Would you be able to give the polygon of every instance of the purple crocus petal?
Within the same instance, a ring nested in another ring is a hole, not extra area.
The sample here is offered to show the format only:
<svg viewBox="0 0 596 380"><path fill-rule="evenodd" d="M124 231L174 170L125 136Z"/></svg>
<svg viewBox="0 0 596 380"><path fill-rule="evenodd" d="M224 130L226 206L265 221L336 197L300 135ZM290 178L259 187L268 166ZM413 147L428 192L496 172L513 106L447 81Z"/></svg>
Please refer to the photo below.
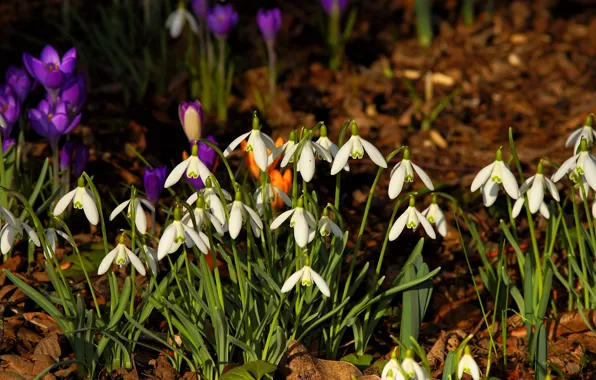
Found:
<svg viewBox="0 0 596 380"><path fill-rule="evenodd" d="M67 109L66 105L61 99L57 99L56 102L56 104L54 108L54 114L59 114L59 113L63 114L67 114Z"/></svg>
<svg viewBox="0 0 596 380"><path fill-rule="evenodd" d="M270 42L274 41L277 34L281 26L281 12L279 8L268 10L259 9L257 15L257 23L261 32L263 36L266 41Z"/></svg>
<svg viewBox="0 0 596 380"><path fill-rule="evenodd" d="M208 4L208 0L192 0L191 5L193 11L199 20L200 19L204 19L205 16L207 12Z"/></svg>
<svg viewBox="0 0 596 380"><path fill-rule="evenodd" d="M199 158L205 165L210 171L214 168L217 157L217 154L215 150L205 143L201 142L198 143L198 150L197 154ZM205 139L216 145L218 144L213 137L214 136L209 136ZM191 142L191 151L193 144Z"/></svg>
<svg viewBox="0 0 596 380"><path fill-rule="evenodd" d="M343 12L347 6L349 0L321 0L321 5L327 14L331 15L331 14L333 10L333 5L335 1L337 1L337 2L339 13L343 13Z"/></svg>
<svg viewBox="0 0 596 380"><path fill-rule="evenodd" d="M27 53L23 53L22 58L23 58L23 62L28 73L35 78L35 76L33 75L34 69L33 71L32 61L36 59L29 54Z"/></svg>
<svg viewBox="0 0 596 380"><path fill-rule="evenodd" d="M63 113L59 113L54 115L50 117L50 125L49 132L53 135L59 136L65 134L68 127L69 127L69 123L68 116Z"/></svg>
<svg viewBox="0 0 596 380"><path fill-rule="evenodd" d="M221 38L225 38L230 32L233 27L237 24L238 20L238 14L234 10L231 4L225 5L217 4L215 7L208 11L207 18L207 23L211 31L216 37Z"/></svg>
<svg viewBox="0 0 596 380"><path fill-rule="evenodd" d="M66 79L65 74L60 71L56 70L56 71L47 72L44 81L39 80L44 86L49 88L52 89L56 89L60 87L63 83L65 79Z"/></svg>
<svg viewBox="0 0 596 380"><path fill-rule="evenodd" d="M75 144L70 141L66 141L68 142L65 142L60 152L60 169L63 170L69 169L72 161L73 152Z"/></svg>
<svg viewBox="0 0 596 380"><path fill-rule="evenodd" d="M76 68L77 61L76 58L70 58L63 60L63 61L59 68L60 72L62 72L66 77L70 77L74 72Z"/></svg>
<svg viewBox="0 0 596 380"><path fill-rule="evenodd" d="M204 118L204 112L201 104L198 100L190 102L181 102L179 106L179 119L185 133L190 142L199 139L201 136L202 126Z"/></svg>
<svg viewBox="0 0 596 380"><path fill-rule="evenodd" d="M62 134L67 134L71 132L80 122L81 118L81 114L77 115L64 131Z"/></svg>
<svg viewBox="0 0 596 380"><path fill-rule="evenodd" d="M35 78L38 82L45 86L46 81L46 77L48 73L43 63L34 57L28 56L28 59L24 62L26 62L26 66L31 76Z"/></svg>
<svg viewBox="0 0 596 380"><path fill-rule="evenodd" d="M48 45L46 45L43 49L40 54L40 59L42 63L46 65L51 64L57 67L60 65L60 57L58 53L52 46Z"/></svg>
<svg viewBox="0 0 596 380"><path fill-rule="evenodd" d="M31 90L32 81L27 74L25 70L17 68L13 66L9 66L5 74L5 79L8 86L10 86L19 101L19 103L23 103L27 96Z"/></svg>
<svg viewBox="0 0 596 380"><path fill-rule="evenodd" d="M3 139L2 144L2 153L3 153L7 152L10 148L16 145L16 139L12 138L6 138L8 139Z"/></svg>
<svg viewBox="0 0 596 380"><path fill-rule="evenodd" d="M74 47L70 49L63 55L62 60L62 65L64 65L64 61L68 59L74 59L76 62L77 58L77 52L75 47Z"/></svg>
<svg viewBox="0 0 596 380"><path fill-rule="evenodd" d="M85 77L83 73L79 73L78 75L72 77L64 86L61 91L60 96L61 100L66 103L67 107L71 114L75 114L79 112L83 106L86 100L86 81Z"/></svg>
<svg viewBox="0 0 596 380"><path fill-rule="evenodd" d="M11 88L7 85L0 88L0 114L2 114L3 118L7 125L7 127L11 128L13 124L17 121L20 114L20 104L14 96ZM3 132L8 135L7 131Z"/></svg>
<svg viewBox="0 0 596 380"><path fill-rule="evenodd" d="M34 130L40 135L46 138L49 138L48 128L47 115L43 115L42 113L35 109L30 109L28 112L29 119Z"/></svg>
<svg viewBox="0 0 596 380"><path fill-rule="evenodd" d="M185 174L184 177L188 183L192 185L197 191L203 189L205 186L200 176L196 178L192 178L187 176L185 172Z"/></svg>
<svg viewBox="0 0 596 380"><path fill-rule="evenodd" d="M41 100L37 108L39 111L47 115L54 112L50 104L47 100Z"/></svg>
<svg viewBox="0 0 596 380"><path fill-rule="evenodd" d="M164 165L164 167L152 169L146 167L144 174L144 184L146 196L149 201L154 204L158 202L160 195L164 188L165 181L166 179L167 169Z"/></svg>
<svg viewBox="0 0 596 380"><path fill-rule="evenodd" d="M89 159L89 148L83 145L78 145L75 150L74 159L74 174L75 178L79 178L85 170Z"/></svg>

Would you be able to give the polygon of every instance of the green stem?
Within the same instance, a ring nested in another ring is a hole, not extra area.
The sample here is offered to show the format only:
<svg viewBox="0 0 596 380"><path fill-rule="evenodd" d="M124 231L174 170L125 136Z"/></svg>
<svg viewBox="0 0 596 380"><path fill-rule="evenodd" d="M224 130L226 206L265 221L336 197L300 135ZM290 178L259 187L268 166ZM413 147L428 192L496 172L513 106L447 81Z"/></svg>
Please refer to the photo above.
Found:
<svg viewBox="0 0 596 380"><path fill-rule="evenodd" d="M580 223L579 213L576 201L574 188L571 191L574 219L576 227L577 242L579 246L580 256L583 277L587 279L586 262L587 259L585 249L581 221ZM584 295L584 306L587 310L589 307L589 297L587 288L590 284L582 284L583 291ZM580 182L580 187L583 186Z"/></svg>
<svg viewBox="0 0 596 380"><path fill-rule="evenodd" d="M430 47L433 36L431 17L431 4L430 0L416 0L415 4L416 20L416 26L419 44L423 47Z"/></svg>

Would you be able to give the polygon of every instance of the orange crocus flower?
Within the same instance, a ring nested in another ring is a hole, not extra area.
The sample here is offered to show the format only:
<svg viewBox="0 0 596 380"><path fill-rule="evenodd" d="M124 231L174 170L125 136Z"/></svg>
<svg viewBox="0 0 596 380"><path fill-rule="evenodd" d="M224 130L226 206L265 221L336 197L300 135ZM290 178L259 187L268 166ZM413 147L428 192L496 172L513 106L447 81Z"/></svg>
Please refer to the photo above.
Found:
<svg viewBox="0 0 596 380"><path fill-rule="evenodd" d="M279 170L273 168L269 173L271 184L287 194L288 194L292 186L292 172L290 169L286 169L282 175ZM275 198L271 206L275 209L279 209L284 206L284 202L282 198L275 192Z"/></svg>
<svg viewBox="0 0 596 380"><path fill-rule="evenodd" d="M254 158L254 152L248 152L246 156L247 165L251 173L255 179L260 180L261 176L261 171ZM271 172L275 167L281 160L281 154L267 167L267 172ZM282 138L279 136L275 142L276 147L282 146L284 142ZM241 141L240 145L243 152L246 152L246 148L247 144L246 141ZM270 154L271 152L268 148L266 153Z"/></svg>

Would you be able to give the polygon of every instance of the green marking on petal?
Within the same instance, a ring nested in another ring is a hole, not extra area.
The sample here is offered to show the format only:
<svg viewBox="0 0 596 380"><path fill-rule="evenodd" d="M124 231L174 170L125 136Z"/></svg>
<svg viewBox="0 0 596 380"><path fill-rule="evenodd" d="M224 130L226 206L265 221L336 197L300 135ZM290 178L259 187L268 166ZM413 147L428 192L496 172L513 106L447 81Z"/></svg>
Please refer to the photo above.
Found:
<svg viewBox="0 0 596 380"><path fill-rule="evenodd" d="M430 216L429 215L428 220L430 223L435 223L435 221L434 217Z"/></svg>
<svg viewBox="0 0 596 380"><path fill-rule="evenodd" d="M407 227L411 229L415 229L417 225L415 222L409 222L407 225Z"/></svg>
<svg viewBox="0 0 596 380"><path fill-rule="evenodd" d="M83 209L83 204L80 202L77 201L73 203L73 207L77 209Z"/></svg>
<svg viewBox="0 0 596 380"><path fill-rule="evenodd" d="M413 175L407 175L405 179L405 182L413 182L414 178Z"/></svg>
<svg viewBox="0 0 596 380"><path fill-rule="evenodd" d="M177 236L174 240L175 243L183 243L184 241L184 237L180 236Z"/></svg>
<svg viewBox="0 0 596 380"><path fill-rule="evenodd" d="M502 183L502 181L501 177L497 176L493 176L492 178L491 176L491 180L494 182L498 183Z"/></svg>
<svg viewBox="0 0 596 380"><path fill-rule="evenodd" d="M306 286L310 287L312 284L312 282L308 280L302 280L301 282L302 286Z"/></svg>

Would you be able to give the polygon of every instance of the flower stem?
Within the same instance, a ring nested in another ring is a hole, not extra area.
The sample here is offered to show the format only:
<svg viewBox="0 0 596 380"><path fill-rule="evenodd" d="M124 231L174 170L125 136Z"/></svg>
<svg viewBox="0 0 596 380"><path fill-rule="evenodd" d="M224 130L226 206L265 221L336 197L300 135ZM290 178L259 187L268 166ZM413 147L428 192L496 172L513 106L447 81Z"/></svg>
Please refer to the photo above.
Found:
<svg viewBox="0 0 596 380"><path fill-rule="evenodd" d="M226 95L225 70L225 55L226 41L223 37L218 39L219 46L218 69L218 85L217 91L218 97L217 112L217 116L219 121L226 121L227 102Z"/></svg>
<svg viewBox="0 0 596 380"><path fill-rule="evenodd" d="M51 145L53 160L52 159L53 173L53 183L52 192L54 193L58 190L59 184L59 154L57 141L51 144Z"/></svg>
<svg viewBox="0 0 596 380"><path fill-rule="evenodd" d="M267 41L266 45L267 45L269 69L268 73L269 87L270 98L270 102L273 102L276 90L276 74L277 56L274 45L274 41Z"/></svg>

